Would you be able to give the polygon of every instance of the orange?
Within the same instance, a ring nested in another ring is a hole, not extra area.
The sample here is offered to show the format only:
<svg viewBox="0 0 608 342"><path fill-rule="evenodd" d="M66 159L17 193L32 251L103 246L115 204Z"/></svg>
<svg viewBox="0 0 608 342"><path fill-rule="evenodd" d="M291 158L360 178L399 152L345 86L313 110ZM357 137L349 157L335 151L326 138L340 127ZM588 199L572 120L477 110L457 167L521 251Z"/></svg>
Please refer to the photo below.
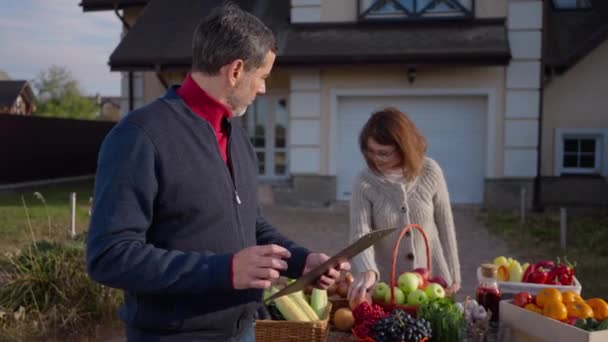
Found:
<svg viewBox="0 0 608 342"><path fill-rule="evenodd" d="M592 318L594 315L592 308L584 302L580 301L571 302L566 304L567 311L568 313L568 317L578 318L583 319Z"/></svg>
<svg viewBox="0 0 608 342"><path fill-rule="evenodd" d="M531 303L524 305L524 309L540 314L542 314L542 309L535 304Z"/></svg>
<svg viewBox="0 0 608 342"><path fill-rule="evenodd" d="M544 316L558 320L565 320L568 316L568 312L566 307L561 301L555 300L551 300L546 302L543 308L543 314Z"/></svg>
<svg viewBox="0 0 608 342"><path fill-rule="evenodd" d="M586 301L586 304L590 306L592 309L594 313L594 318L599 321L603 320L608 319L608 303L602 299L600 298L593 298Z"/></svg>
<svg viewBox="0 0 608 342"><path fill-rule="evenodd" d="M562 293L562 301L565 305L566 304L573 302L583 301L582 297L577 293L573 291L569 290Z"/></svg>
<svg viewBox="0 0 608 342"><path fill-rule="evenodd" d="M539 307L544 308L544 306L548 304L551 301L556 301L561 303L562 301L562 295L560 291L554 288L545 288L538 293L536 297L536 303Z"/></svg>

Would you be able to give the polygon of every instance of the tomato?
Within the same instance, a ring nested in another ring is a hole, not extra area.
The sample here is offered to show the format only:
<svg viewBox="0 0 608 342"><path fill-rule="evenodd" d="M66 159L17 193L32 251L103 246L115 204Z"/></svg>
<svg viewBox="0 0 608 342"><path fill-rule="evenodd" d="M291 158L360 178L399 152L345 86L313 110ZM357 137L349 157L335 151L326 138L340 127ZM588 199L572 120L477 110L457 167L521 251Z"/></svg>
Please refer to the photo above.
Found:
<svg viewBox="0 0 608 342"><path fill-rule="evenodd" d="M554 288L545 288L538 293L536 297L536 302L538 306L542 308L551 301L556 301L561 303L562 301L562 295L560 291Z"/></svg>
<svg viewBox="0 0 608 342"><path fill-rule="evenodd" d="M518 306L520 307L524 307L528 304L532 303L532 295L528 292L520 292L520 293L515 294L513 303Z"/></svg>
<svg viewBox="0 0 608 342"><path fill-rule="evenodd" d="M561 301L555 300L550 300L546 302L543 308L543 315L550 318L562 321L568 317L568 312L566 307Z"/></svg>

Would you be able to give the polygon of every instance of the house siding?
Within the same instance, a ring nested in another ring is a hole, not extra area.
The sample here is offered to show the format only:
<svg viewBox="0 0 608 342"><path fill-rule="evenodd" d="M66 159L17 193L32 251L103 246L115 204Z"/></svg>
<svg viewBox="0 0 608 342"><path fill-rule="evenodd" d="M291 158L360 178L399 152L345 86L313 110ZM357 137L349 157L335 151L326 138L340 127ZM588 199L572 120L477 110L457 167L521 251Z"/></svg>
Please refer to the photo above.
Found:
<svg viewBox="0 0 608 342"><path fill-rule="evenodd" d="M608 97L606 93L608 86L608 41L605 41L588 55L560 76L555 77L545 86L543 96L544 105L543 110L542 155L542 164L541 171L543 176L555 176L555 148L554 144L556 129L608 129ZM603 151L603 158L607 158L608 151Z"/></svg>

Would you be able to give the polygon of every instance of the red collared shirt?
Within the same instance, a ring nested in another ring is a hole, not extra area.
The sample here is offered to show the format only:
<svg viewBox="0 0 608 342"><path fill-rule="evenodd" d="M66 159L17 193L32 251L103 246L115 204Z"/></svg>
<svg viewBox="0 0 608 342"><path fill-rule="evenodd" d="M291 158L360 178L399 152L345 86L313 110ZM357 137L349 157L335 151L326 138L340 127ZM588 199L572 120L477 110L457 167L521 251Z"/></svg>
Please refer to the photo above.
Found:
<svg viewBox="0 0 608 342"><path fill-rule="evenodd" d="M228 164L227 149L228 136L225 128L222 124L223 119L231 116L230 110L223 104L203 90L199 86L192 78L189 73L179 89L177 89L177 93L191 110L196 114L210 123L214 130L220 153L223 160Z"/></svg>

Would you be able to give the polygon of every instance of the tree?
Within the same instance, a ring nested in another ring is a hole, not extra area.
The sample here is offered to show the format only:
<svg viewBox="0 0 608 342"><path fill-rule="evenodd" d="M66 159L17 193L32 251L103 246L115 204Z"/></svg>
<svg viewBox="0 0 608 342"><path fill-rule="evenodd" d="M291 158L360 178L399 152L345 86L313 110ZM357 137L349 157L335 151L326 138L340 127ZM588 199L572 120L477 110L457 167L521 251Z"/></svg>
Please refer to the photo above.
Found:
<svg viewBox="0 0 608 342"><path fill-rule="evenodd" d="M78 119L95 119L98 108L95 102L91 99L85 97L82 93L78 81L73 78L70 71L67 68L53 65L47 71L41 71L39 75L33 82L34 87L37 91L38 101L38 109L36 115L54 117Z"/></svg>

